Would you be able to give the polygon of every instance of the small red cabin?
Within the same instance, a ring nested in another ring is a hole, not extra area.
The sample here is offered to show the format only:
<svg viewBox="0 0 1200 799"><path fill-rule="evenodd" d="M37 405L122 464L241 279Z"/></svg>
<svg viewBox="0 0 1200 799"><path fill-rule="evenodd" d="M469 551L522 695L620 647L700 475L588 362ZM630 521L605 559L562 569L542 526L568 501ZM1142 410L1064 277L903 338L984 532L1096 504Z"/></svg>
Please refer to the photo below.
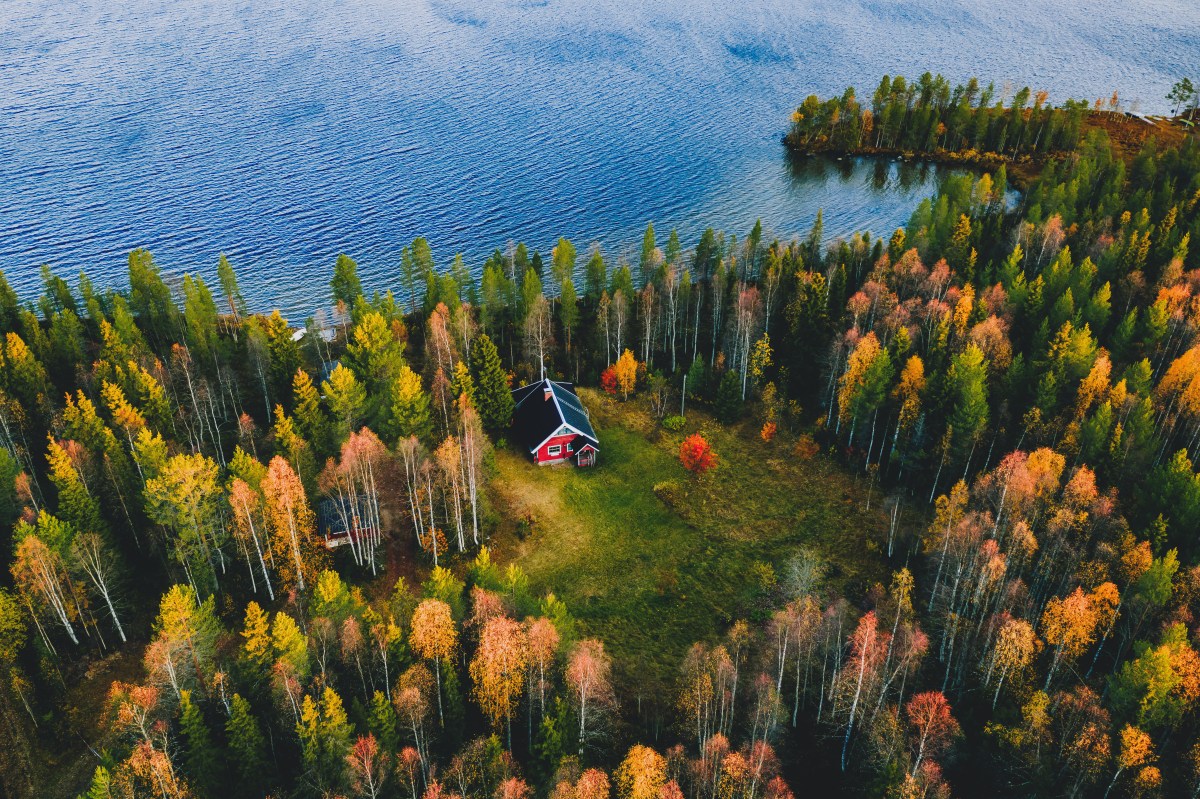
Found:
<svg viewBox="0 0 1200 799"><path fill-rule="evenodd" d="M598 454L598 440L587 413L577 395L572 384L546 379L512 391L515 404L512 427L514 439L529 452L536 464L551 464L571 461L580 466L593 466Z"/></svg>

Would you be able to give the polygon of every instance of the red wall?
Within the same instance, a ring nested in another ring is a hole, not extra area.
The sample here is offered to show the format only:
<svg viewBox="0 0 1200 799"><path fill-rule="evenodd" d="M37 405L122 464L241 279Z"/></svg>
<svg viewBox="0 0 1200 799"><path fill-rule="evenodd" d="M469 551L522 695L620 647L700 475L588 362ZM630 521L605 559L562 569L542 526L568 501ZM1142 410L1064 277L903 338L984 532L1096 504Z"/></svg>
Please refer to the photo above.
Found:
<svg viewBox="0 0 1200 799"><path fill-rule="evenodd" d="M556 461L568 458L574 458L575 452L567 453L565 449L567 443L573 440L577 435L572 433L568 435L552 437L540 447L536 453L535 460L540 463L548 461ZM550 446L558 445L563 448L557 456L550 456L548 451Z"/></svg>

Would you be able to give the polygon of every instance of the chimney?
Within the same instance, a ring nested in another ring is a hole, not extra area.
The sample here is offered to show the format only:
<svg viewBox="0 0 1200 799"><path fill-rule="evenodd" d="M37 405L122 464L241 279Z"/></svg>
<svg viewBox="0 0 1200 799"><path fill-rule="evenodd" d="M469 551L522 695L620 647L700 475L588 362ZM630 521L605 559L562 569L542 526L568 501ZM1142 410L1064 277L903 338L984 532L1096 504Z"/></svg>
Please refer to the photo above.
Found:
<svg viewBox="0 0 1200 799"><path fill-rule="evenodd" d="M543 385L544 395L544 400L549 402L552 398L552 391L549 380L546 380Z"/></svg>

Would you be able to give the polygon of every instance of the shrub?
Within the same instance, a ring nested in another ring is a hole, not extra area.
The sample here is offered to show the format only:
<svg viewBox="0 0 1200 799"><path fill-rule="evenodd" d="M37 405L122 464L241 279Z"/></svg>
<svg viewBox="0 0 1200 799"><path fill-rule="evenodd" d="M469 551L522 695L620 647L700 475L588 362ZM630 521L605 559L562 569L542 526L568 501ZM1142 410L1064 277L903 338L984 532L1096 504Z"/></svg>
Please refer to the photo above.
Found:
<svg viewBox="0 0 1200 799"><path fill-rule="evenodd" d="M718 457L704 437L697 433L686 438L681 444L679 458L684 467L696 474L701 474L716 466L718 462Z"/></svg>
<svg viewBox="0 0 1200 799"><path fill-rule="evenodd" d="M677 506L679 498L679 484L675 481L663 481L653 485L653 492L657 498L661 501L668 507L673 509Z"/></svg>
<svg viewBox="0 0 1200 799"><path fill-rule="evenodd" d="M616 396L618 392L618 382L615 370L611 365L602 372L600 380L601 387L608 395Z"/></svg>
<svg viewBox="0 0 1200 799"><path fill-rule="evenodd" d="M810 434L804 434L799 437L794 448L794 453L803 460L808 460L816 456L820 450L819 446Z"/></svg>
<svg viewBox="0 0 1200 799"><path fill-rule="evenodd" d="M666 416L662 421L662 426L666 429L673 432L677 432L683 428L686 422L685 417L678 415Z"/></svg>
<svg viewBox="0 0 1200 799"><path fill-rule="evenodd" d="M777 430L777 426L775 422L768 422L761 427L760 436L764 442L769 443L772 441L776 434Z"/></svg>

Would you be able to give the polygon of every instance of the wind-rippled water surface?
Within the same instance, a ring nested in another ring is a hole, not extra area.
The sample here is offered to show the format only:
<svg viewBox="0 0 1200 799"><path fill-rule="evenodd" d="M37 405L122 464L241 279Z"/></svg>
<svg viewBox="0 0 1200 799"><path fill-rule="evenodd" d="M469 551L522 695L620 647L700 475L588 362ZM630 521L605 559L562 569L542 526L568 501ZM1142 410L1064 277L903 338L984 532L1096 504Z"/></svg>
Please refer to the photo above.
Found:
<svg viewBox="0 0 1200 799"><path fill-rule="evenodd" d="M603 0L424 2L417 0L212 0L195 2L7 0L0 4L0 265L25 297L37 294L40 263L72 276L83 268L99 284L122 284L128 250L147 246L165 270L214 276L217 253L228 253L254 306L278 305L299 318L326 302L333 259L343 250L357 259L367 288L394 287L400 248L418 234L428 237L441 264L460 250L475 269L492 249L518 239L545 251L560 234L572 238L581 251L596 240L614 255L638 246L645 222L678 229L688 245L708 225L742 234L759 218L776 234L803 233L822 207L832 236L866 228L887 235L935 185L936 170L855 161L788 165L778 141L790 109L810 93L827 94L852 84L868 95L881 75L939 70L956 82L972 75L1049 89L1053 98L1107 96L1115 89L1147 111L1162 110L1172 80L1194 68L1200 48L1200 10L1191 0L985 2L981 0L767 0L755 3Z"/></svg>

